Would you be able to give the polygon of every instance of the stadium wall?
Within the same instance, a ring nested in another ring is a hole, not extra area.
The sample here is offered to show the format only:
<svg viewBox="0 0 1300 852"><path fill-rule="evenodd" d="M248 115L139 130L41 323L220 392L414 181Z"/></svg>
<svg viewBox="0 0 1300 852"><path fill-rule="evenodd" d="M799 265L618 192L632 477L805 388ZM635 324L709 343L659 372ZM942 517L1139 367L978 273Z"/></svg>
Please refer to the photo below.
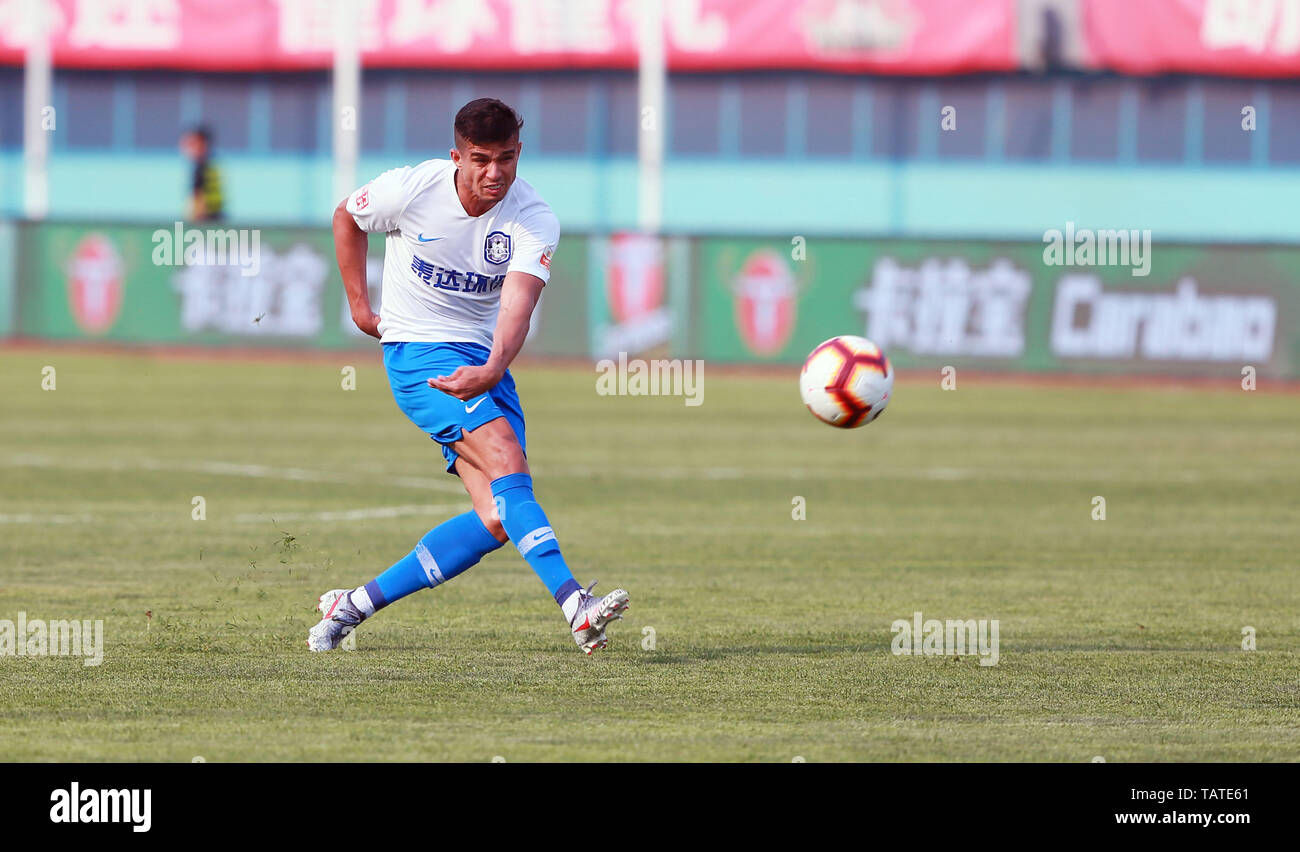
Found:
<svg viewBox="0 0 1300 852"><path fill-rule="evenodd" d="M862 334L878 342L900 367L968 366L989 370L1237 377L1249 366L1261 377L1300 378L1300 248L1272 245L1145 243L1141 231L1124 237L1100 234L1089 256L1080 233L1067 240L1077 248L1053 255L1043 241L906 240L722 237L654 239L634 234L565 235L526 347L528 354L599 359L630 356L703 358L713 363L798 364L817 343L835 334ZM22 223L0 226L0 254L14 272L0 271L0 332L23 338L132 344L350 349L374 345L352 326L327 228L288 228L180 230L134 225ZM371 241L372 301L381 309L382 235ZM220 252L198 263L183 253L196 237Z"/></svg>
<svg viewBox="0 0 1300 852"><path fill-rule="evenodd" d="M795 166L784 161L721 162L674 160L665 168L665 230L679 234L709 234L724 229L733 234L824 236L1037 239L1046 227L1063 227L1067 221L1098 228L1147 227L1162 240L1210 242L1300 242L1300 219L1293 215L1294 199L1300 196L1300 169L1202 168L1120 168L1079 165L963 165L925 162L840 164L812 161ZM178 216L187 167L178 158L141 154L103 155L66 152L50 164L51 203L64 219L167 223ZM330 169L327 159L274 156L229 156L222 161L230 222L266 225L327 224L337 201L330 196ZM524 176L548 199L569 232L623 231L636 227L636 162L622 158L599 161L552 157L529 160ZM0 153L0 194L21 194L21 157ZM359 181L364 181L402 161L375 157L362 159Z"/></svg>
<svg viewBox="0 0 1300 852"><path fill-rule="evenodd" d="M967 165L932 163L864 163L851 166L815 160L795 166L783 161L726 162L676 160L664 169L664 226L669 233L802 234L808 237L943 237L1034 240L1047 228L1070 221L1102 228L1149 228L1163 240L1206 242L1300 242L1300 220L1291 212L1300 193L1300 169L1207 168L1203 169L1119 168L1082 165ZM63 219L169 222L179 215L187 168L179 158L133 153L111 157L69 151L48 166L52 205ZM331 198L329 160L286 156L229 156L222 160L230 221L280 225L327 224L338 199ZM525 176L550 203L568 231L587 233L626 230L636 227L636 162L626 159L594 161L565 157L537 157L526 165ZM0 155L1 194L21 194L21 157ZM403 162L369 156L361 162L359 183Z"/></svg>
<svg viewBox="0 0 1300 852"><path fill-rule="evenodd" d="M1289 210L1300 185L1300 92L1286 79L1248 80L1169 75L1146 78L1065 72L916 77L793 72L670 74L665 125L665 227L670 233L886 237L1034 239L1056 222L1090 222L1094 228L1141 224L1166 240L1300 243L1300 220ZM59 120L50 138L49 218L164 223L179 215L187 194L187 166L176 145L181 130L203 120L217 133L216 155L231 221L264 225L325 225L333 208L329 74L145 72L58 68L51 97ZM523 176L542 190L570 232L621 231L636 225L636 75L617 71L459 73L367 69L363 84L358 182L398 165L443 155L455 106L474 95L495 94L519 104L525 115ZM21 71L0 67L0 216L22 216ZM950 130L939 122L950 105L954 113Z"/></svg>

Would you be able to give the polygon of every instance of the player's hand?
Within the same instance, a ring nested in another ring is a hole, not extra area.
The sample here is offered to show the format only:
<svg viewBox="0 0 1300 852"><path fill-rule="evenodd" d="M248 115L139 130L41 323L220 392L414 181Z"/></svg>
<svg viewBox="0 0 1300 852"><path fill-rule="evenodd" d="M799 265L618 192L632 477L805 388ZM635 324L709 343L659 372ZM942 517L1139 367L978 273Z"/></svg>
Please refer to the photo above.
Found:
<svg viewBox="0 0 1300 852"><path fill-rule="evenodd" d="M477 366L461 365L449 376L430 377L427 381L430 386L462 400L468 400L489 390L500 381L501 375L488 366Z"/></svg>
<svg viewBox="0 0 1300 852"><path fill-rule="evenodd" d="M380 315L372 311L367 315L363 314L358 316L354 314L353 318L354 322L359 329L365 333L379 339L381 335L378 329L378 325L381 319Z"/></svg>

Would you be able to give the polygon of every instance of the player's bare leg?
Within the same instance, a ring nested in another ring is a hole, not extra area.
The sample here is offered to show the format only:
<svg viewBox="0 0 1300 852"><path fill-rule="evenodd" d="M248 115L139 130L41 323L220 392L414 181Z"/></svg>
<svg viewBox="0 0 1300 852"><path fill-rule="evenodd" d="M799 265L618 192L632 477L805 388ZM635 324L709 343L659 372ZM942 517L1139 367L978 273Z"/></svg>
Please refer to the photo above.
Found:
<svg viewBox="0 0 1300 852"><path fill-rule="evenodd" d="M456 461L456 472L459 476L471 499L473 508L486 529L500 542L505 543L508 537L498 518L491 489L491 479L479 469L462 458Z"/></svg>
<svg viewBox="0 0 1300 852"><path fill-rule="evenodd" d="M584 590L574 579L561 554L555 535L534 496L527 461L511 426L505 418L498 418L462 435L462 439L451 446L458 453L457 468L481 516L488 497L496 520L560 605L578 646L587 654L606 645L605 627L628 608L628 593L619 588L601 599L591 595L591 585ZM484 480L489 484L487 496L481 492Z"/></svg>
<svg viewBox="0 0 1300 852"><path fill-rule="evenodd" d="M457 470L469 490L470 480L465 479L462 463L466 463L488 477L488 482L506 475L530 472L525 456L513 429L504 417L498 417L471 431L463 432L461 440L451 444L459 456Z"/></svg>

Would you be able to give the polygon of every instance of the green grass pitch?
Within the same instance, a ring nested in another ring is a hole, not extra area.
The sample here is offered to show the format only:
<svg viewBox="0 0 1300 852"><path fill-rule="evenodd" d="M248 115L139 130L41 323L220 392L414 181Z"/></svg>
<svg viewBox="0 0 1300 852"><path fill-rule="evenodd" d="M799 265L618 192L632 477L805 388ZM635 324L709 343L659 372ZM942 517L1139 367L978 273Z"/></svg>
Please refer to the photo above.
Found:
<svg viewBox="0 0 1300 852"><path fill-rule="evenodd" d="M1238 389L1116 388L968 382L943 392L937 374L903 376L887 413L867 428L842 432L816 423L799 402L794 377L706 371L704 405L687 408L680 397L598 397L592 370L525 365L517 370L537 491L579 580L630 589L633 608L610 629L611 649L588 659L577 651L553 601L510 546L461 577L396 604L357 630L356 650L311 655L304 642L321 591L365 582L408 551L427 529L469 505L432 444L395 409L375 353L302 361L185 360L27 348L0 352L0 619L103 619L104 662L89 668L73 657L0 657L0 759L74 761L491 760L880 761L913 760L1153 761L1300 760L1300 395ZM1000 620L1000 664L981 668L975 657L892 655L890 623L918 611L927 618ZM356 390L341 389L345 364L356 364ZM55 390L41 390L43 366L54 366ZM1242 650L1245 626L1256 629L1257 650ZM1095 496L1106 498L1106 520L1092 519ZM207 519L193 520L193 498L202 496ZM806 500L806 520L792 518L795 497Z"/></svg>

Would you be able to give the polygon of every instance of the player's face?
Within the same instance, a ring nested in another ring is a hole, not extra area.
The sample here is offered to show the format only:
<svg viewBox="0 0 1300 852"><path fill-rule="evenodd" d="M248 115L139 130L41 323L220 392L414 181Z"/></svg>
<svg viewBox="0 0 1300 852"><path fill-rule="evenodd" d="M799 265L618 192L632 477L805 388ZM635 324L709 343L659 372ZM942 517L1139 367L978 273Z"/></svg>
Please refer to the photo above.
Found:
<svg viewBox="0 0 1300 852"><path fill-rule="evenodd" d="M492 204L503 198L515 180L521 143L516 139L510 142L497 145L478 145L467 141L459 148L452 150L452 157L461 173L460 179L468 188L471 195Z"/></svg>

